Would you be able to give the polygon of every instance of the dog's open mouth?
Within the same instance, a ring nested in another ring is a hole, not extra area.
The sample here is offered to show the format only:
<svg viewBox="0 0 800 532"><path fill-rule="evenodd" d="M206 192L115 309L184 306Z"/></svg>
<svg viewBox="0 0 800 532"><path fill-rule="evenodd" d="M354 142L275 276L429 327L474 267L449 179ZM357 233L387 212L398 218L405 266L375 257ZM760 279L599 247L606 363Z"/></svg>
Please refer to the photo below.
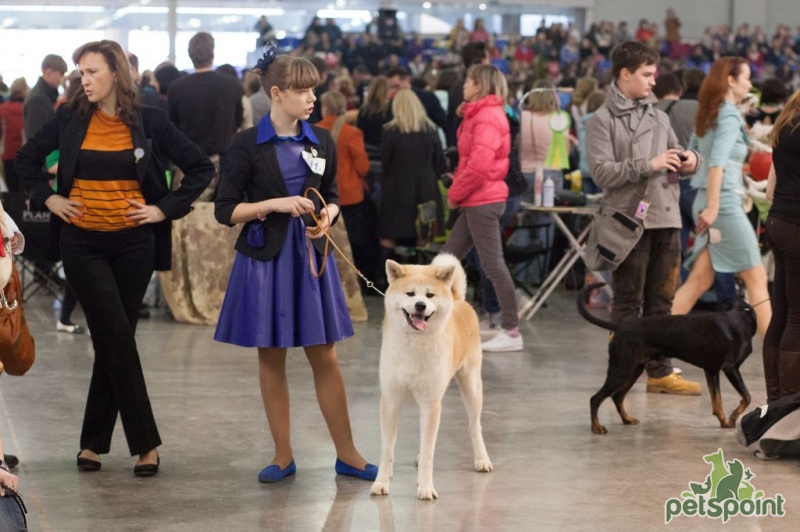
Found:
<svg viewBox="0 0 800 532"><path fill-rule="evenodd" d="M411 314L404 310L403 311L405 316L408 323L412 327L417 330L423 331L427 329L428 324L427 322L433 314L429 316L425 316L421 313L417 313Z"/></svg>

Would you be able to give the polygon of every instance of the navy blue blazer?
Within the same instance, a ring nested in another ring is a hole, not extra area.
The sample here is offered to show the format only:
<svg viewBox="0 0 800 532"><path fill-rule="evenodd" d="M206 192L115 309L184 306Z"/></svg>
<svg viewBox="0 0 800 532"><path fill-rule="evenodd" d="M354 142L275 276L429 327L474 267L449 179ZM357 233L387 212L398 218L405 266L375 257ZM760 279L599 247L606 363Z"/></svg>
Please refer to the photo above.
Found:
<svg viewBox="0 0 800 532"><path fill-rule="evenodd" d="M257 143L258 127L253 127L236 134L222 164L222 174L215 203L215 216L218 222L229 225L233 211L238 204L244 202L250 203L289 196L273 142ZM253 220L245 223L235 245L236 252L261 261L272 260L280 250L286 237L291 215L287 213L270 213L264 222ZM325 159L325 169L321 176L308 169L303 191L312 186L319 191L326 203L339 205L338 189L336 181L337 161L335 142L327 130L309 124L319 143L315 143L307 137L303 137L306 151L316 150L317 156ZM263 223L266 244L260 248L252 248L246 243L250 226L255 223ZM308 197L314 203L315 211L318 215L322 205L317 196L312 194ZM324 252L325 238L313 240L313 244L320 253ZM313 221L304 217L307 224L313 225Z"/></svg>
<svg viewBox="0 0 800 532"><path fill-rule="evenodd" d="M153 225L156 241L156 258L154 267L158 270L168 270L171 266L171 221L187 215L192 209L191 205L207 187L215 173L214 165L196 144L190 140L170 122L168 115L164 110L146 106L138 108L138 122L131 129L133 148L143 150L143 156L137 163L137 173L140 189L147 203L157 206L166 216L166 220ZM32 202L37 205L43 205L46 199L56 193L68 198L76 175L79 152L92 116L82 116L69 105L62 105L51 120L36 133L19 151L16 160L16 169ZM169 189L164 171L159 161L172 160L186 175L179 188L174 192ZM58 192L53 191L49 183L49 176L41 171L47 155L56 149L60 150L58 171L56 177ZM56 216L51 216L51 224L56 240L63 221Z"/></svg>

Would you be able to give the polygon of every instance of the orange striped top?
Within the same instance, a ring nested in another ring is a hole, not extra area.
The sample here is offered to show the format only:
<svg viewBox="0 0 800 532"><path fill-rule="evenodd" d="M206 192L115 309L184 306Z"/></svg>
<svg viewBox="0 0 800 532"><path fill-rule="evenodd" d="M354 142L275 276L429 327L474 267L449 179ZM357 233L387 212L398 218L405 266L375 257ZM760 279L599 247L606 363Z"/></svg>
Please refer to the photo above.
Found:
<svg viewBox="0 0 800 532"><path fill-rule="evenodd" d="M124 214L133 208L125 199L130 199L146 204L139 185L130 128L122 122L119 117L110 116L97 109L92 117L78 157L77 173L70 194L69 199L83 202L84 217L71 220L75 225L84 229L96 231L116 231L136 226L136 223L128 219Z"/></svg>

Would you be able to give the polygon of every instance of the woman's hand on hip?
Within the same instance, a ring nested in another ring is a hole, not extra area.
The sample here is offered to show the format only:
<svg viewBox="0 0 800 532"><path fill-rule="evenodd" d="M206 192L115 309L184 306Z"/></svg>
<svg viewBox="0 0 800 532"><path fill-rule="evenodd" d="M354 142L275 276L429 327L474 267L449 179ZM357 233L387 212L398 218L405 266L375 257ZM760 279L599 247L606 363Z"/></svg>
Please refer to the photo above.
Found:
<svg viewBox="0 0 800 532"><path fill-rule="evenodd" d="M126 217L138 225L157 223L166 219L165 214L156 205L147 205L131 199L126 198L126 201L134 208L126 213Z"/></svg>
<svg viewBox="0 0 800 532"><path fill-rule="evenodd" d="M45 205L51 213L56 215L67 223L72 223L70 219L79 219L83 217L83 212L81 208L85 205L81 202L69 199L57 194L53 194L45 200Z"/></svg>
<svg viewBox="0 0 800 532"><path fill-rule="evenodd" d="M714 223L718 215L718 207L707 206L699 215L695 228L695 233L699 235L705 233Z"/></svg>

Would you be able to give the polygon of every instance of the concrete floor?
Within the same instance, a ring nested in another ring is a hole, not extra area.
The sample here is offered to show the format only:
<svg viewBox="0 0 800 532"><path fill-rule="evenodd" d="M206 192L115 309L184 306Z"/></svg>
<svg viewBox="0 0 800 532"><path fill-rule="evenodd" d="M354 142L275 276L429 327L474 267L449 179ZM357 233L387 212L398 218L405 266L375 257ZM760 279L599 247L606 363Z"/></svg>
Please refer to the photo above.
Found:
<svg viewBox="0 0 800 532"><path fill-rule="evenodd" d="M703 381L703 397L680 397L645 394L643 378L628 395L628 410L642 420L639 426L622 426L610 400L604 404L600 415L610 434L598 437L589 431L589 397L599 389L605 374L607 333L583 321L574 309L574 293L558 289L534 320L521 325L527 348L521 353L487 354L484 361L484 434L495 472L474 473L464 410L455 388L446 393L433 480L441 498L431 503L416 500L414 459L418 440L418 414L410 404L404 409L391 496L379 498L369 496L370 482L335 477L335 454L316 403L310 369L301 350L291 351L289 365L296 476L276 485L258 484L256 475L273 454L259 392L255 351L235 348L212 341L213 328L175 324L157 310L151 320L141 320L138 339L150 393L163 441L161 473L153 479L134 478L121 427L99 473L79 473L74 463L92 360L89 338L56 332L49 298L36 295L25 308L37 345L37 362L27 376L0 378L0 424L7 452L20 456L20 487L28 506L31 531L166 531L275 530L298 531L405 531L650 530L664 528L664 502L687 490L689 482L702 482L710 470L701 457L722 448L727 460L738 458L757 475L752 483L771 497L780 492L786 499L786 517L736 517L724 525L726 530L788 530L800 525L800 487L797 461L759 462L735 441L734 431L720 429L712 415L701 370L684 364L684 376ZM380 448L378 366L382 302L369 298L370 322L356 325L356 336L338 345L356 441L363 455L377 464ZM765 400L759 345L742 370L756 406ZM723 526L717 519L677 517L670 525L677 530L703 530ZM731 385L722 379L726 412L738 401Z"/></svg>

